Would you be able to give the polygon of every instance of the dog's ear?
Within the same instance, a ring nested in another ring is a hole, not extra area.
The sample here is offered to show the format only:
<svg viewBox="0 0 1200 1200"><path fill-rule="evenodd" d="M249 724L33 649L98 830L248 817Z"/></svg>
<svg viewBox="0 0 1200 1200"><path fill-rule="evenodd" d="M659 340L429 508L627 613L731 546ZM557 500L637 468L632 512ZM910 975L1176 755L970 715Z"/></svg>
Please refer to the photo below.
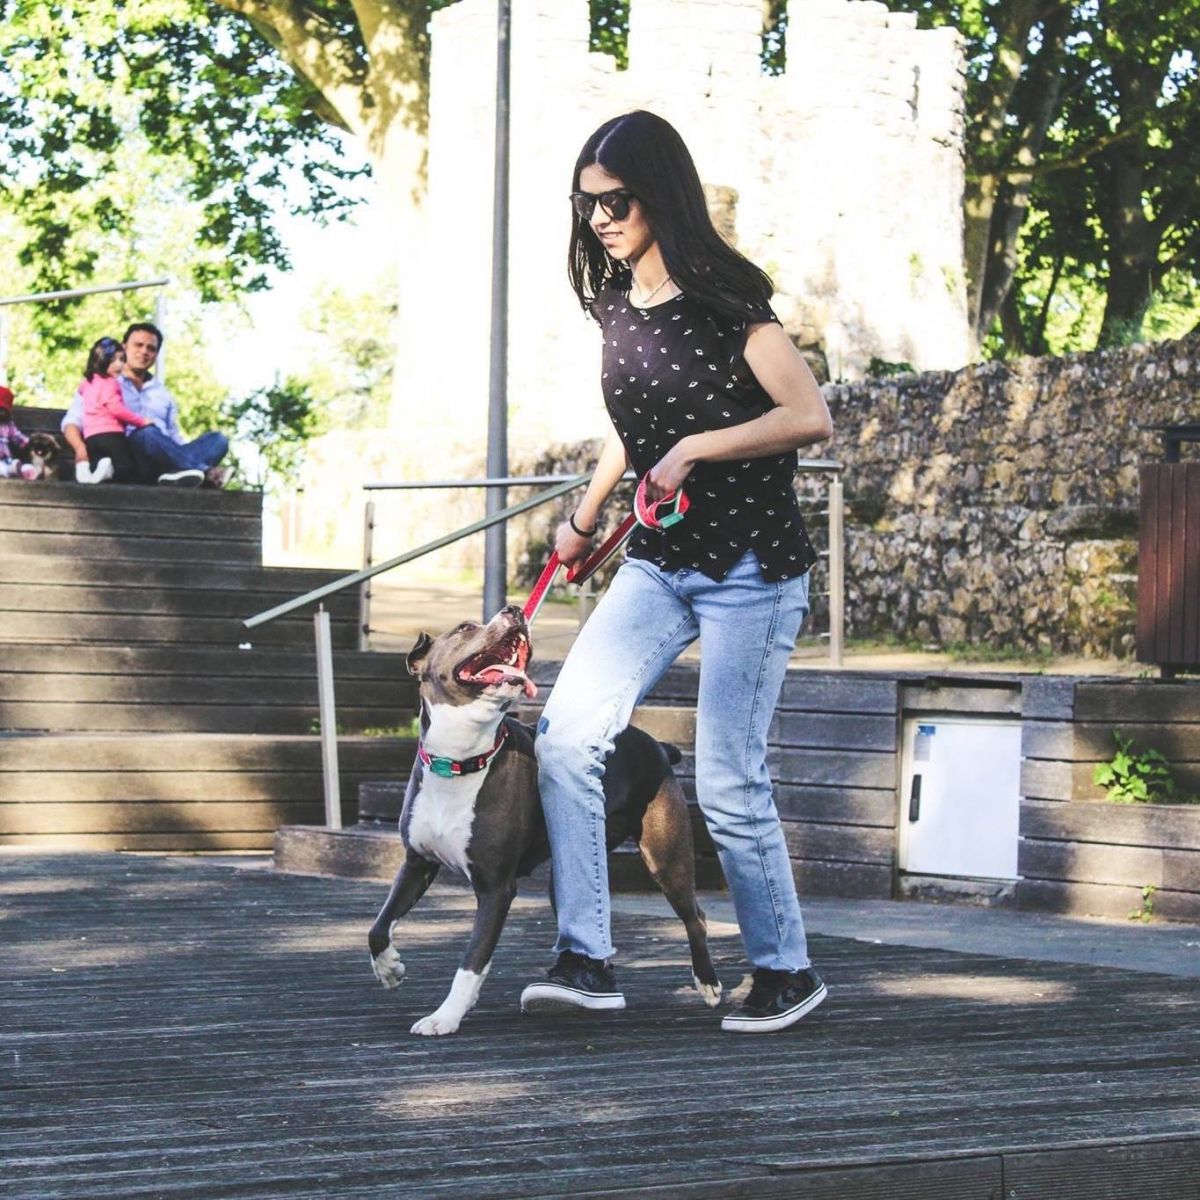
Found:
<svg viewBox="0 0 1200 1200"><path fill-rule="evenodd" d="M414 676L418 676L423 662L432 644L432 640L426 633L420 632L416 642L406 657L407 670Z"/></svg>

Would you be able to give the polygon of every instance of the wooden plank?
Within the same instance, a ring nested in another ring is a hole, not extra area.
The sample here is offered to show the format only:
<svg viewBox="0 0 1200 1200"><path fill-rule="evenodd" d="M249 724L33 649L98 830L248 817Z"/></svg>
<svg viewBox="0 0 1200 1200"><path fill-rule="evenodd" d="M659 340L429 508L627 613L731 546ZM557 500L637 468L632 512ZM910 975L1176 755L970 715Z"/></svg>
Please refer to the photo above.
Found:
<svg viewBox="0 0 1200 1200"><path fill-rule="evenodd" d="M149 852L246 851L268 851L272 848L273 831L217 831L162 833L0 834L0 846L16 847L26 851L43 851L48 853L109 851L145 853Z"/></svg>
<svg viewBox="0 0 1200 1200"><path fill-rule="evenodd" d="M189 589L116 586L60 586L26 582L14 584L0 583L0 611L41 613L170 614L177 616L244 619L252 606L260 604L265 608L290 600L295 592L262 591L251 601L243 591L193 588ZM327 605L332 621L357 621L357 595L336 596L337 605ZM311 615L307 617L311 631Z"/></svg>
<svg viewBox="0 0 1200 1200"><path fill-rule="evenodd" d="M898 762L896 754L812 749L798 750L770 747L768 753L768 765L772 779L778 783L798 785L831 785L858 788L895 789L897 785Z"/></svg>
<svg viewBox="0 0 1200 1200"><path fill-rule="evenodd" d="M124 512L153 510L187 514L217 514L233 518L247 518L261 515L263 498L262 491L244 490L186 489L110 483L100 487L70 485L66 487L44 486L33 488L17 481L0 481L0 493L3 497L3 507L12 510L58 509L68 511Z"/></svg>
<svg viewBox="0 0 1200 1200"><path fill-rule="evenodd" d="M1182 597L1183 648L1181 664L1200 664L1200 463L1188 463L1185 503L1188 523L1188 534L1186 538L1181 585Z"/></svg>
<svg viewBox="0 0 1200 1200"><path fill-rule="evenodd" d="M1146 723L1169 722L1200 722L1200 690L1195 684L1164 681L1140 681L1093 683L1079 681L1076 693L1076 719L1082 722L1131 722Z"/></svg>
<svg viewBox="0 0 1200 1200"><path fill-rule="evenodd" d="M262 525L260 516L229 514L211 515L203 512L175 513L158 509L156 505L148 504L143 508L125 513L73 507L43 508L34 506L0 507L0 543L12 532L31 534L128 536L142 538L188 540L192 537L253 543L257 551L261 547Z"/></svg>
<svg viewBox="0 0 1200 1200"><path fill-rule="evenodd" d="M1191 850L1200 849L1200 807L1101 803L1060 803L1023 800L1020 812L1020 829L1022 837L1050 840L1107 844L1153 846L1165 848Z"/></svg>
<svg viewBox="0 0 1200 1200"><path fill-rule="evenodd" d="M0 696L5 707L0 712L1 722L10 704L116 704L171 705L186 703L194 706L246 704L305 708L316 703L317 679L304 680L261 677L248 679L215 676L115 675L32 674L0 672ZM398 708L402 698L408 711L415 707L416 691L410 682L377 678L367 679L337 678L339 717L343 707Z"/></svg>
<svg viewBox="0 0 1200 1200"><path fill-rule="evenodd" d="M894 870L888 865L798 859L792 858L792 872L799 895L838 897L852 899L889 899L893 896Z"/></svg>
<svg viewBox="0 0 1200 1200"><path fill-rule="evenodd" d="M105 615L92 614L11 612L3 614L6 638L28 640L55 641L59 643L121 641L134 646L166 643L234 649L247 635L240 621L233 618L210 620L200 617ZM311 625L300 619L278 621L255 631L256 642L266 647L294 646L302 651L312 640ZM353 621L343 620L332 624L331 635L336 649L351 649L356 643L356 629Z"/></svg>
<svg viewBox="0 0 1200 1200"><path fill-rule="evenodd" d="M1074 714L1076 680L1042 676L1024 678L1021 683L1021 711L1026 720L1070 721Z"/></svg>
<svg viewBox="0 0 1200 1200"><path fill-rule="evenodd" d="M1156 631L1157 619L1158 547L1157 524L1159 464L1145 464L1139 470L1140 497L1139 520L1138 588L1136 624L1136 654L1139 661L1157 663Z"/></svg>
<svg viewBox="0 0 1200 1200"><path fill-rule="evenodd" d="M217 734L149 734L142 736L80 734L0 738L0 772L40 773L58 771L63 760L86 765L91 772L138 772L238 770L318 769L321 751L317 737L292 735L268 736ZM362 764L363 770L378 769L383 776L409 744L405 739L346 737L338 742L341 753Z"/></svg>
<svg viewBox="0 0 1200 1200"><path fill-rule="evenodd" d="M774 715L768 734L769 741L775 745L819 748L827 750L856 750L896 752L899 740L897 720L894 715L854 715L850 714L798 712L779 709Z"/></svg>
<svg viewBox="0 0 1200 1200"><path fill-rule="evenodd" d="M1189 530L1189 514L1186 505L1188 464L1178 463L1169 465L1171 494L1172 520L1170 555L1170 589L1168 663L1182 664L1186 662L1184 654L1184 616L1186 561Z"/></svg>
<svg viewBox="0 0 1200 1200"><path fill-rule="evenodd" d="M1064 761L1070 762L1076 760L1076 725L1070 721L1026 720L1022 722L1021 737L1021 753L1023 758Z"/></svg>
<svg viewBox="0 0 1200 1200"><path fill-rule="evenodd" d="M114 562L149 561L170 562L181 561L257 565L261 558L261 545L251 540L237 541L159 538L143 538L130 535L111 536L95 533L89 534L4 532L0 544L5 554L89 557Z"/></svg>
<svg viewBox="0 0 1200 1200"><path fill-rule="evenodd" d="M1072 765L1066 762L1025 759L1021 763L1020 786L1022 796L1031 799L1069 801L1075 799Z"/></svg>
<svg viewBox="0 0 1200 1200"><path fill-rule="evenodd" d="M187 803L173 803L150 801L139 803L88 803L72 802L23 805L0 803L0 837L19 835L38 835L152 833L156 834L273 831L283 823L324 823L323 804L318 800L268 803L206 801ZM347 803L347 818L353 821L356 810L353 803Z"/></svg>
<svg viewBox="0 0 1200 1200"><path fill-rule="evenodd" d="M789 784L777 784L774 789L777 808L782 818L837 824L873 826L883 828L895 828L898 809L897 793L893 790L874 790L834 786L824 787Z"/></svg>
<svg viewBox="0 0 1200 1200"><path fill-rule="evenodd" d="M233 802L319 802L323 795L323 778L319 763L312 763L308 770L240 771L171 770L168 765L157 771L70 771L11 772L0 775L0 809L7 805L34 806L45 803L117 802L127 804L158 801L184 803L198 801ZM410 771L415 755L411 750L406 754L398 754L390 769L375 763L362 767L345 755L340 763L343 795L355 796L360 783L392 775L403 778Z"/></svg>
<svg viewBox="0 0 1200 1200"><path fill-rule="evenodd" d="M437 884L396 930L409 975L399 991L384 994L367 975L363 934L387 886L121 856L11 855L0 861L6 951L0 958L0 1042L19 1101L0 1116L6 1200L82 1195L94 1200L306 1195L338 1200L393 1194L460 1200L507 1197L808 1197L998 1197L1000 1182L972 1174L965 1165L1027 1154L1195 1138L1195 1069L1200 1037L1186 1015L1200 1002L1200 982L1150 974L811 936L813 956L830 985L830 999L788 1037L803 1050L803 1096L780 1103L780 1039L730 1038L689 989L682 930L668 915L615 917L619 978L630 1002L622 1015L584 1021L537 1021L518 1013L519 988L548 966L554 924L540 886L517 900L478 1006L454 1037L421 1040L405 1031L443 1000L473 916L471 896ZM712 923L717 968L731 987L745 970L740 940ZM1021 1195L1058 1196L1059 1175L1021 1175ZM1170 1185L1164 1161L1142 1157L1150 1188Z"/></svg>
<svg viewBox="0 0 1200 1200"><path fill-rule="evenodd" d="M1170 464L1161 464L1159 468L1159 494L1156 517L1158 552L1156 560L1156 593L1154 661L1165 662L1170 660L1170 614L1172 599L1172 556L1171 551L1174 514L1171 502L1172 494Z"/></svg>
<svg viewBox="0 0 1200 1200"><path fill-rule="evenodd" d="M1142 909L1143 899L1140 887L1043 880L1023 880L1017 883L1018 906L1023 909L1079 915L1105 916L1123 918ZM1200 894L1159 889L1153 896L1154 914L1160 918L1184 921L1200 921Z"/></svg>
<svg viewBox="0 0 1200 1200"><path fill-rule="evenodd" d="M258 646L246 650L232 647L146 645L130 647L105 645L69 646L69 659L63 659L64 648L53 643L5 644L2 670L15 672L45 670L51 673L117 675L133 674L199 677L226 676L233 678L269 677L305 680L315 679L315 656L311 653ZM335 679L381 678L393 681L398 688L413 688L413 680L406 670L404 655L343 650L334 654Z"/></svg>
<svg viewBox="0 0 1200 1200"><path fill-rule="evenodd" d="M827 825L789 820L782 822L790 856L797 859L811 859L852 863L886 864L890 867L895 858L895 833L891 830L861 826Z"/></svg>
<svg viewBox="0 0 1200 1200"><path fill-rule="evenodd" d="M319 712L315 695L306 706L298 697L293 704L258 704L250 696L242 704L125 703L109 701L87 703L19 702L0 697L0 724L6 732L88 733L110 732L141 733L230 733L263 735L302 735L315 733L319 727ZM347 700L336 707L339 733L354 734L369 730L393 730L409 724L414 712L394 704L359 705Z"/></svg>
<svg viewBox="0 0 1200 1200"><path fill-rule="evenodd" d="M787 710L826 713L839 712L860 715L895 715L898 711L899 686L896 680L872 674L825 672L792 669L788 672L783 685L779 707Z"/></svg>
<svg viewBox="0 0 1200 1200"><path fill-rule="evenodd" d="M1021 684L1015 681L1009 687L974 687L967 683L937 686L910 684L901 688L901 704L903 713L950 713L954 714L1021 715L1022 709Z"/></svg>
<svg viewBox="0 0 1200 1200"><path fill-rule="evenodd" d="M1157 848L1032 840L1022 837L1018 850L1018 873L1025 878L1139 886L1151 885L1158 887L1164 886L1164 852Z"/></svg>
<svg viewBox="0 0 1200 1200"><path fill-rule="evenodd" d="M1003 1154L1004 1197L1042 1196L1062 1200L1126 1200L1133 1196L1153 1197L1157 1200L1195 1200L1200 1172L1200 1138L1185 1138L1128 1145L1112 1144Z"/></svg>

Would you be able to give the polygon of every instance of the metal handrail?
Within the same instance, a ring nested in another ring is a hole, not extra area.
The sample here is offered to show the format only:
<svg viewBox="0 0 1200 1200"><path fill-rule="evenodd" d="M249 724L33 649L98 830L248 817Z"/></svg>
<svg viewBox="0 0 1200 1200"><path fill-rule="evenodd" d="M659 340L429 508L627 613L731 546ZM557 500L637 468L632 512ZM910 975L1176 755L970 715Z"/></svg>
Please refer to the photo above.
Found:
<svg viewBox="0 0 1200 1200"><path fill-rule="evenodd" d="M364 485L365 490L408 490L443 487L508 487L558 480L555 486L424 545L378 564L369 564L371 530L373 526L373 501L367 501L364 548L368 563L364 568L242 621L248 630L264 625L311 603L319 603L314 618L318 683L318 700L326 821L328 829L341 829L341 807L333 678L332 642L328 610L320 600L357 586L369 595L368 580L473 534L480 532L589 483L592 473L573 476L538 476L475 480L380 483ZM835 668L842 665L844 613L842 465L834 460L800 460L797 468L833 474L829 484L829 547L825 554L829 581L830 625L830 659ZM360 609L360 639L366 627L365 609ZM631 472L621 478L635 478Z"/></svg>
<svg viewBox="0 0 1200 1200"><path fill-rule="evenodd" d="M244 620L243 625L248 629L266 624L309 604L358 585L378 575L466 537L500 523L586 484L592 477L590 473L569 478L566 482L473 523L459 530L379 564L360 570Z"/></svg>

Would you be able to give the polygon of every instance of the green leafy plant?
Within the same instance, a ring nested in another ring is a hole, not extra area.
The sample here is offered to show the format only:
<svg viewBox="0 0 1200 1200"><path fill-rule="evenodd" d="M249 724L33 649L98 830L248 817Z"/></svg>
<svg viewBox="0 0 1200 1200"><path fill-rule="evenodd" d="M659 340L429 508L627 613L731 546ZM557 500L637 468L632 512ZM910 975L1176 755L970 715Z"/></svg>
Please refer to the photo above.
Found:
<svg viewBox="0 0 1200 1200"><path fill-rule="evenodd" d="M1118 803L1170 803L1179 802L1176 785L1168 762L1158 750L1150 749L1139 753L1135 749L1132 739L1123 737L1119 731L1113 731L1117 750L1111 760L1097 765L1093 773L1093 782L1105 789L1109 800Z"/></svg>
<svg viewBox="0 0 1200 1200"><path fill-rule="evenodd" d="M1138 920L1144 923L1148 923L1152 920L1154 913L1154 898L1157 888L1153 885L1145 885L1140 889L1141 899L1141 904L1127 915L1130 920Z"/></svg>

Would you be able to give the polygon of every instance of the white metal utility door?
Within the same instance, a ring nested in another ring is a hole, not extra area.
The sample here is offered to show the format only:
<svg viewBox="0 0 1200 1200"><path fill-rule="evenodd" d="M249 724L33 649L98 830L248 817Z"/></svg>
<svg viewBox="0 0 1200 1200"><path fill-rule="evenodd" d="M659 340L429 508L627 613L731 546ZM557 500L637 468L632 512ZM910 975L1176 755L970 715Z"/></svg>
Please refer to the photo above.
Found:
<svg viewBox="0 0 1200 1200"><path fill-rule="evenodd" d="M901 870L913 873L964 877L1013 879L1017 877L1021 735L1020 722L982 718L908 718L904 724L899 858Z"/></svg>

